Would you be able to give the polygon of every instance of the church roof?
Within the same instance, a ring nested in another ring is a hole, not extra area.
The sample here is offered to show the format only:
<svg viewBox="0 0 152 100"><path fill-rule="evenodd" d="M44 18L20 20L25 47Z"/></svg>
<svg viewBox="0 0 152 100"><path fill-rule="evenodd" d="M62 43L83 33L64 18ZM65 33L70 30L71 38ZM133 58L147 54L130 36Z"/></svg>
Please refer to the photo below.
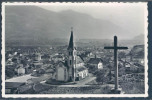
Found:
<svg viewBox="0 0 152 100"><path fill-rule="evenodd" d="M104 61L100 58L89 58L91 59L87 62L93 64L99 64L97 63L102 62Z"/></svg>
<svg viewBox="0 0 152 100"><path fill-rule="evenodd" d="M80 56L77 56L76 60L76 64L83 63L83 61Z"/></svg>
<svg viewBox="0 0 152 100"><path fill-rule="evenodd" d="M87 68L83 66L79 67L76 67L76 71L80 72L81 71L88 69Z"/></svg>
<svg viewBox="0 0 152 100"><path fill-rule="evenodd" d="M60 64L65 67L69 67L68 66L67 62L64 62L60 61L55 64L55 66L56 66Z"/></svg>

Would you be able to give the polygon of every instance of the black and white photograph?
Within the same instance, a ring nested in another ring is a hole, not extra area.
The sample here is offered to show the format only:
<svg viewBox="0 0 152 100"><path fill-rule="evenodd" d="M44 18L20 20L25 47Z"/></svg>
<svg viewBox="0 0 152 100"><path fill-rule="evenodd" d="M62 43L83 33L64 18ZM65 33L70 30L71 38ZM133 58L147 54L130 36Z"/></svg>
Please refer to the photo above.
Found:
<svg viewBox="0 0 152 100"><path fill-rule="evenodd" d="M147 19L148 14L147 9L147 3L143 2L137 3L124 3L120 2L98 3L93 2L79 3L73 3L69 2L65 3L50 3L2 3L2 97L51 97L88 97L148 97L148 70L147 49L148 45L147 43L148 39L147 38L148 34L147 29L148 24Z"/></svg>

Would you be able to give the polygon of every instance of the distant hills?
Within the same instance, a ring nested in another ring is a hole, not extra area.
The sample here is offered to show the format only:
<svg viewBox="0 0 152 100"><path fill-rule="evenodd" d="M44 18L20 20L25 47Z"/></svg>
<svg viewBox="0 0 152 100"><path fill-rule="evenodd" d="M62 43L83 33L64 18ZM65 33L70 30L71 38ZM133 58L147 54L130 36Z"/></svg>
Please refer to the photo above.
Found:
<svg viewBox="0 0 152 100"><path fill-rule="evenodd" d="M135 40L144 40L145 37L144 34L139 34L141 35L138 35L132 38Z"/></svg>
<svg viewBox="0 0 152 100"><path fill-rule="evenodd" d="M137 45L132 48L130 53L131 53L133 57L144 58L144 45Z"/></svg>
<svg viewBox="0 0 152 100"><path fill-rule="evenodd" d="M55 12L47 10L34 6L17 6L15 7L11 6L7 6L5 10L6 12L6 17L5 15L6 23L5 21L6 31L5 29L6 42L14 42L18 43L22 41L23 43L28 44L35 43L36 44L40 43L41 44L47 44L48 41L57 41L57 39L63 39L67 43L70 36L70 28L74 26L74 35L76 39L113 39L113 34L114 36L116 32L118 36L128 37L128 34L129 30L127 30L111 22L106 20L96 19L89 15L69 10L59 12ZM142 41L144 37L140 36L138 38L138 36L133 39L138 39L138 41Z"/></svg>

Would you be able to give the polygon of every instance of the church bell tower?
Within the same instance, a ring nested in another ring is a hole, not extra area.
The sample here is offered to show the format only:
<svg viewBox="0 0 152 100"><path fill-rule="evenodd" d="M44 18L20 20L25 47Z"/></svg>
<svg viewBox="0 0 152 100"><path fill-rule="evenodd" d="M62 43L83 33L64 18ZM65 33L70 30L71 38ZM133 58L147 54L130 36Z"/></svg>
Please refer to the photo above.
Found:
<svg viewBox="0 0 152 100"><path fill-rule="evenodd" d="M76 75L75 76L76 71L75 73L76 61L76 48L74 47L73 34L73 28L71 28L71 34L69 44L67 51L68 51L68 64L69 70L68 71L69 81L73 81L74 83L75 79Z"/></svg>

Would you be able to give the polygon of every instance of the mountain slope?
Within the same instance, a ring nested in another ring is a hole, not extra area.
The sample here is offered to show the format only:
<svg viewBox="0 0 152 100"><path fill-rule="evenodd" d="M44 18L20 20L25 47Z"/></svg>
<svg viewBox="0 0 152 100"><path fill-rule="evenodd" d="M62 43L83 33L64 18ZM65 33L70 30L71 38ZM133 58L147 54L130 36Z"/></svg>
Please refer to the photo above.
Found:
<svg viewBox="0 0 152 100"><path fill-rule="evenodd" d="M127 33L128 31L114 24L109 21L96 19L86 14L81 13L70 10L59 12L54 12L50 11L34 6L17 6L15 7L11 6L7 6L6 9L6 34L6 39L7 41L12 40L35 40L40 41L49 39L60 38L69 38L70 34L70 27L74 27L74 33L75 37L79 39L82 38L97 38L102 39L109 38L113 37L113 35L117 34L118 36L123 34L123 37L127 37Z"/></svg>

